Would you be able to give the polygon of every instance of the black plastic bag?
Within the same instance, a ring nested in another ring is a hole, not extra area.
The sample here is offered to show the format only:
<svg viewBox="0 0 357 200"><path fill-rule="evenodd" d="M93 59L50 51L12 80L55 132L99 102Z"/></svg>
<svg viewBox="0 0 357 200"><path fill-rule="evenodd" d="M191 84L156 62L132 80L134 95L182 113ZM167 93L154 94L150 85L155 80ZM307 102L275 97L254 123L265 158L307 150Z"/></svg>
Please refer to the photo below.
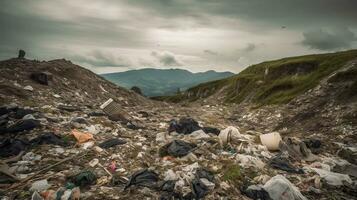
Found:
<svg viewBox="0 0 357 200"><path fill-rule="evenodd" d="M131 175L130 179L129 180L124 189L124 190L128 188L133 185L146 187L153 188L157 186L158 185L156 185L159 180L159 176L154 172L147 169L144 169L140 170Z"/></svg>
<svg viewBox="0 0 357 200"><path fill-rule="evenodd" d="M280 154L270 159L269 164L271 167L279 169L292 173L302 174L305 172L301 169L298 169L293 166L289 161L288 159L284 157Z"/></svg>
<svg viewBox="0 0 357 200"><path fill-rule="evenodd" d="M201 128L198 123L198 122L191 118L181 118L178 123L176 120L172 120L170 123L168 131L170 132L174 132L175 131L178 133L185 134L189 134L193 132L201 129Z"/></svg>
<svg viewBox="0 0 357 200"><path fill-rule="evenodd" d="M271 199L268 192L263 188L260 186L255 185L251 185L243 190L242 191L243 194L250 198L254 200L271 200Z"/></svg>
<svg viewBox="0 0 357 200"><path fill-rule="evenodd" d="M0 131L4 133L17 133L19 132L31 130L40 126L40 122L37 120L31 119L28 119L24 120L20 120L18 121L14 124L6 128L4 128L1 130Z"/></svg>
<svg viewBox="0 0 357 200"><path fill-rule="evenodd" d="M98 145L99 147L107 149L108 148L119 145L126 144L126 141L115 138L111 138L113 139L109 139L103 142Z"/></svg>
<svg viewBox="0 0 357 200"><path fill-rule="evenodd" d="M160 148L160 156L163 157L168 155L176 157L182 157L186 155L192 151L196 146L195 144L190 143L180 140L175 140L170 143L167 144Z"/></svg>
<svg viewBox="0 0 357 200"><path fill-rule="evenodd" d="M47 132L49 133L45 133L30 141L31 144L34 145L51 144L62 146L66 146L67 144L66 142L61 139L62 138L58 136L51 132Z"/></svg>
<svg viewBox="0 0 357 200"><path fill-rule="evenodd" d="M209 134L207 133L211 133L215 135L219 135L220 131L218 128L210 127L203 127L202 129L205 133Z"/></svg>
<svg viewBox="0 0 357 200"><path fill-rule="evenodd" d="M18 155L21 151L25 151L26 150L29 143L26 141L18 139L5 139L0 145L0 157L7 157L14 156Z"/></svg>
<svg viewBox="0 0 357 200"><path fill-rule="evenodd" d="M97 179L96 175L92 172L88 170L87 171L83 171L69 178L75 185L81 187L85 187L90 185L94 185L95 184Z"/></svg>

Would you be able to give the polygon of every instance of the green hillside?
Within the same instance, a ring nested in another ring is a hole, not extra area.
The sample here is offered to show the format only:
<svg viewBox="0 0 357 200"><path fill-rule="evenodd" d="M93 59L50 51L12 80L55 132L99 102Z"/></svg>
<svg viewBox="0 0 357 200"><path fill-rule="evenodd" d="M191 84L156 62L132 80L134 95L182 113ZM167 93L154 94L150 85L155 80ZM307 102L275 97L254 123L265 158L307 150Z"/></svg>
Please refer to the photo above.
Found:
<svg viewBox="0 0 357 200"><path fill-rule="evenodd" d="M240 103L244 101L248 101L262 105L267 104L279 104L288 102L298 95L303 93L317 85L320 80L342 67L349 61L357 58L357 50L346 51L334 53L302 56L279 59L280 60L269 61L250 66L235 76L215 81L204 83L189 89L186 92L179 95L162 97L155 98L158 100L162 100L174 102L179 102L183 100L195 101L195 100L208 97L220 91L224 94L224 101L228 103ZM355 77L355 85L357 81L357 77Z"/></svg>

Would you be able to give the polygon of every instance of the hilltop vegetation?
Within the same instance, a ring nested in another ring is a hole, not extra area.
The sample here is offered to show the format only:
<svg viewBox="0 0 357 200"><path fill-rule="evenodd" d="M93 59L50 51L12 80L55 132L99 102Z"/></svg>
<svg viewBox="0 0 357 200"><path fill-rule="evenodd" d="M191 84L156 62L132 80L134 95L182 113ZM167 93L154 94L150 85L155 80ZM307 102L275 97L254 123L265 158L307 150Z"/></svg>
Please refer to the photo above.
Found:
<svg viewBox="0 0 357 200"><path fill-rule="evenodd" d="M288 102L297 96L316 86L321 80L342 67L348 62L357 58L357 50L351 50L342 52L325 54L300 56L280 59L279 60L269 61L250 66L238 74L228 78L210 82L204 83L189 89L184 93L173 96L159 97L155 99L175 102L179 102L183 100L195 101L201 98L206 98L214 94L224 95L224 102L229 103L234 103L251 102L259 105L274 104L280 104ZM340 79L346 77L355 82L351 86L349 95L356 95L353 85L357 85L356 76L353 76L354 73L347 73L339 75Z"/></svg>

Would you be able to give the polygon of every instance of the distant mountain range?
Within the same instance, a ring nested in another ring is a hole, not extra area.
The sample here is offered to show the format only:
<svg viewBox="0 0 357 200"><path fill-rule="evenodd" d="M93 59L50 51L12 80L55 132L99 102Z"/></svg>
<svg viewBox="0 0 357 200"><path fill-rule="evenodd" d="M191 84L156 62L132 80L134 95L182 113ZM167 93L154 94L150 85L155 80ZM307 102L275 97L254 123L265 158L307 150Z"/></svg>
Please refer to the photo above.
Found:
<svg viewBox="0 0 357 200"><path fill-rule="evenodd" d="M228 72L217 72L212 70L204 72L194 73L187 70L179 69L164 69L144 68L146 69L133 70L122 72L103 74L101 74L104 78L118 85L129 89L134 86L139 87L142 91L144 95L149 96L156 96L171 95L177 93L178 90L183 91L191 87L205 82L212 81L228 77L234 75L234 73Z"/></svg>

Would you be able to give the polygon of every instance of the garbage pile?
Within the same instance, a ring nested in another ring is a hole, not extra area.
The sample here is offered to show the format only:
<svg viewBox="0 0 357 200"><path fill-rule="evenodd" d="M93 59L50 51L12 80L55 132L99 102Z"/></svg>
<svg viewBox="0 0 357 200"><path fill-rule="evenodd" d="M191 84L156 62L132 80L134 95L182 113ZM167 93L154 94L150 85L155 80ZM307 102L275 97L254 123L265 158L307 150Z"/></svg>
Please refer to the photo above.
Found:
<svg viewBox="0 0 357 200"><path fill-rule="evenodd" d="M196 121L194 117L180 117L181 110L173 111L172 107L151 109L142 107L131 111L126 111L112 99L97 108L69 107L46 105L42 107L23 107L13 104L0 107L0 134L1 138L0 149L1 165L0 169L1 197L7 199L31 199L35 200L76 199L188 199L270 199L275 200L294 199L298 200L318 199L326 194L341 195L345 198L356 198L356 191L357 168L355 164L356 154L355 147L337 143L339 151L334 154L319 151L325 142L314 138L282 137L279 132L263 133L251 130L242 130L238 126L226 124L218 127L204 121ZM193 110L192 114L199 118L199 112Z"/></svg>

